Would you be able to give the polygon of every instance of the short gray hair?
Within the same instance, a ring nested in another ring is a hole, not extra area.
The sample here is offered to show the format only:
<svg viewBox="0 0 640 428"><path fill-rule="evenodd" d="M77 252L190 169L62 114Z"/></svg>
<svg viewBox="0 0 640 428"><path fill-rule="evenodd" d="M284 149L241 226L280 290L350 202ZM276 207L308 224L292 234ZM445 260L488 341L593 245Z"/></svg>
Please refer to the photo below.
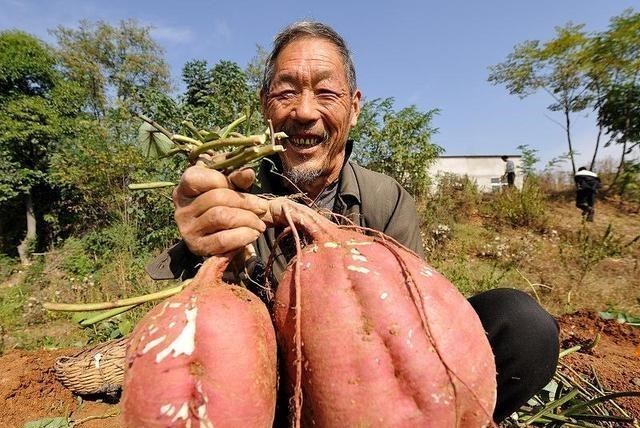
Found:
<svg viewBox="0 0 640 428"><path fill-rule="evenodd" d="M264 74L261 90L263 94L267 94L275 73L275 63L278 56L282 50L290 43L296 40L304 37L319 38L325 39L335 45L342 58L345 70L345 74L351 95L355 93L357 87L356 82L356 73L350 50L349 50L345 41L337 32L327 25L319 22L311 21L300 21L289 25L278 33L275 37L272 50L266 61Z"/></svg>

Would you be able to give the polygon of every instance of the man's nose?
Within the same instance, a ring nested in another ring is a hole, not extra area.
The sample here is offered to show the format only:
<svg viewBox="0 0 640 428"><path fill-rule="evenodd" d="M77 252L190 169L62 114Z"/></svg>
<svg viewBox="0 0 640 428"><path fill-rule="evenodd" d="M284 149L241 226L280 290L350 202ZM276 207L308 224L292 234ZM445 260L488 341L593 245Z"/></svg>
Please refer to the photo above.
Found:
<svg viewBox="0 0 640 428"><path fill-rule="evenodd" d="M298 100L292 112L293 114L293 118L299 122L304 123L313 122L319 120L320 114L317 101L312 91L303 91L298 98Z"/></svg>

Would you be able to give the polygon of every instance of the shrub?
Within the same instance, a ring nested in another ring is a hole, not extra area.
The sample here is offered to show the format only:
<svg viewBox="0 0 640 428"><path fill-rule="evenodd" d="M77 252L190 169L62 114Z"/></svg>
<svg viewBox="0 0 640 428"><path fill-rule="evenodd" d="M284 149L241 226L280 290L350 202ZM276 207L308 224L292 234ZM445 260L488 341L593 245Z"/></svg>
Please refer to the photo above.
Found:
<svg viewBox="0 0 640 428"><path fill-rule="evenodd" d="M423 238L427 253L438 254L443 251L448 241L453 238L454 224L467 219L474 215L477 211L481 200L481 196L475 183L466 176L461 176L446 173L437 177L435 186L427 196L422 197L417 200L418 209L421 220L421 227Z"/></svg>
<svg viewBox="0 0 640 428"><path fill-rule="evenodd" d="M87 253L83 240L73 237L66 240L62 249L62 257L61 266L64 271L68 274L79 277L83 277L95 272L97 263L96 260Z"/></svg>
<svg viewBox="0 0 640 428"><path fill-rule="evenodd" d="M616 233L610 223L601 236L590 230L586 223L584 223L579 231L570 231L564 232L559 247L559 253L562 264L568 273L580 284L589 272L601 261L610 257L617 257L625 255L629 250L633 246L640 242L640 235L633 238L624 237Z"/></svg>
<svg viewBox="0 0 640 428"><path fill-rule="evenodd" d="M548 219L546 212L546 206L545 195L535 177L530 177L525 183L522 190L518 191L514 189L506 189L502 192L496 195L491 195L492 198L487 206L489 210L486 214L494 218L497 223L503 225L509 225L513 227L528 227L541 232L547 229Z"/></svg>
<svg viewBox="0 0 640 428"><path fill-rule="evenodd" d="M15 259L4 254L0 253L0 281L3 281L11 276L15 272L19 269L19 262Z"/></svg>

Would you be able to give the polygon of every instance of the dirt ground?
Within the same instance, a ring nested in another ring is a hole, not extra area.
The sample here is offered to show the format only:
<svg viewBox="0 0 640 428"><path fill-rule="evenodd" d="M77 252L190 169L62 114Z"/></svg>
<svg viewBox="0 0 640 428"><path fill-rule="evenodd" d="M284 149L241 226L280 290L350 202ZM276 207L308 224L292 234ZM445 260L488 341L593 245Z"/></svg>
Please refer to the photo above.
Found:
<svg viewBox="0 0 640 428"><path fill-rule="evenodd" d="M640 391L640 328L618 323L614 320L603 320L596 313L587 311L579 311L573 314L564 315L559 320L561 328L561 349L567 349L577 345L587 345L600 333L600 339L594 348L577 352L563 358L562 362L593 383L596 377L606 392L625 391ZM640 397L622 398L615 401L630 415L640 422ZM576 379L575 373L563 368L563 372Z"/></svg>
<svg viewBox="0 0 640 428"><path fill-rule="evenodd" d="M0 357L0 400L3 404L0 408L0 427L21 427L28 421L49 417L67 416L82 428L117 428L123 426L121 415L107 416L119 412L118 404L109 404L99 401L80 400L63 387L56 379L52 367L57 357L70 354L74 351L11 351ZM617 323L612 320L603 320L594 312L583 311L560 317L562 348L566 349L576 345L590 343L598 332L602 336L595 348L566 356L562 361L586 378L592 378L595 372L604 389L611 391L623 391L640 390L640 328ZM618 404L632 416L640 420L640 399L618 399Z"/></svg>

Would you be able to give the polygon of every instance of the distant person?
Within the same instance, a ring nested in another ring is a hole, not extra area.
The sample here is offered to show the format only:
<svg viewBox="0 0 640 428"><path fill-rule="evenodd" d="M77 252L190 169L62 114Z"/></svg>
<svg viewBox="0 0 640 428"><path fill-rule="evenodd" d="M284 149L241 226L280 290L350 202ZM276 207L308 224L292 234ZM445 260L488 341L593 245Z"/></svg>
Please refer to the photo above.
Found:
<svg viewBox="0 0 640 428"><path fill-rule="evenodd" d="M593 222L595 212L594 207L597 190L601 187L601 183L597 174L589 170L585 167L580 167L574 178L577 190L576 195L576 207L582 210L582 216L586 218L586 221Z"/></svg>
<svg viewBox="0 0 640 428"><path fill-rule="evenodd" d="M515 169L514 162L507 157L509 156L504 155L500 157L505 163L505 171L502 177L503 179L506 178L508 187L512 188L515 184Z"/></svg>

